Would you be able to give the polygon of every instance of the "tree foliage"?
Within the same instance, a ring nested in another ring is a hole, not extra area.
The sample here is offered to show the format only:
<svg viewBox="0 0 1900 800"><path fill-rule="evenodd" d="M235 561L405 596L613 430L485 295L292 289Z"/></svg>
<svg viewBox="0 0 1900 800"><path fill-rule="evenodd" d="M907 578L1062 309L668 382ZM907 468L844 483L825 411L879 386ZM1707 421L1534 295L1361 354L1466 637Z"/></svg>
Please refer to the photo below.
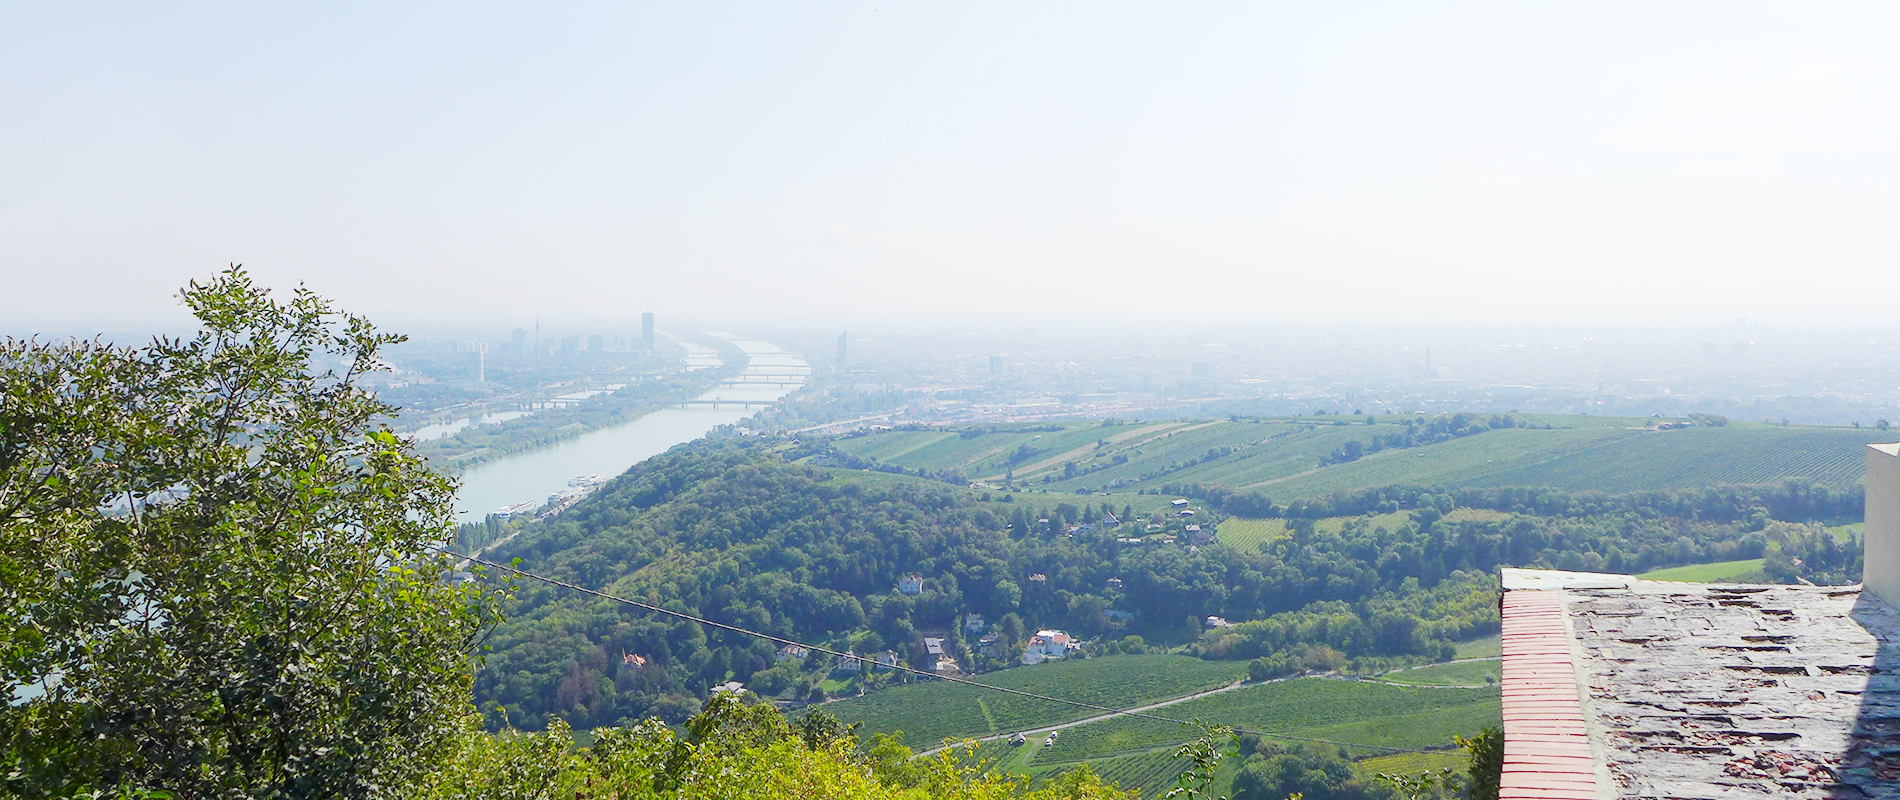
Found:
<svg viewBox="0 0 1900 800"><path fill-rule="evenodd" d="M99 788L144 787L187 797L367 797L410 786L436 762L467 705L468 653L498 607L476 584L445 582L451 564L427 550L450 530L453 488L377 421L393 412L357 384L385 345L398 341L301 288L281 304L235 268L182 294L202 329L191 338L160 338L136 349L93 342L7 341L0 345L0 685L12 687L13 701L0 712L0 770L7 792L29 797L66 796Z"/></svg>

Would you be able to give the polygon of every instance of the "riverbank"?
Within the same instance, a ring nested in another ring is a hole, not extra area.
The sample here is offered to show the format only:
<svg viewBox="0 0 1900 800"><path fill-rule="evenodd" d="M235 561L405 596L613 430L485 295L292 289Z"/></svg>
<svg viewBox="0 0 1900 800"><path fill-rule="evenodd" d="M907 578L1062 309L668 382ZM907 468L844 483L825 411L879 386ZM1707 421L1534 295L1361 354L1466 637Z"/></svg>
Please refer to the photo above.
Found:
<svg viewBox="0 0 1900 800"><path fill-rule="evenodd" d="M803 386L804 379L748 383L747 376L808 374L809 366L799 357L770 344L727 335L722 341L721 352L732 349L724 364L688 372L700 392L674 396L642 406L639 414L619 423L578 431L542 446L529 447L464 466L457 502L459 522L479 522L503 507L526 503L538 505L568 488L568 482L578 476L595 474L617 476L642 460L756 413L756 407L711 405L711 400L732 403L774 402ZM688 400L698 401L706 405L667 406Z"/></svg>
<svg viewBox="0 0 1900 800"><path fill-rule="evenodd" d="M489 424L465 426L443 436L417 442L417 450L438 470L453 475L484 463L555 444L600 430L630 423L665 406L696 398L713 388L744 373L751 361L747 352L728 341L713 339L717 346L696 354L684 370L629 382L572 404L545 408Z"/></svg>

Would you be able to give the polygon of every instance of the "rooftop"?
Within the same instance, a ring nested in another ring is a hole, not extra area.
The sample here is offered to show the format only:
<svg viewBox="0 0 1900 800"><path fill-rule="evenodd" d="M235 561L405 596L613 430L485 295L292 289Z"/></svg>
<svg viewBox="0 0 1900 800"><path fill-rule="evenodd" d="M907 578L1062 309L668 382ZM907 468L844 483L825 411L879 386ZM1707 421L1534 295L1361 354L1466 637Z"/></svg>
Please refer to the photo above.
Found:
<svg viewBox="0 0 1900 800"><path fill-rule="evenodd" d="M1507 569L1504 573L1504 705L1506 757L1503 797L1552 799L1621 796L1696 798L1788 797L1900 799L1900 613L1861 587L1701 584L1638 580L1627 576Z"/></svg>

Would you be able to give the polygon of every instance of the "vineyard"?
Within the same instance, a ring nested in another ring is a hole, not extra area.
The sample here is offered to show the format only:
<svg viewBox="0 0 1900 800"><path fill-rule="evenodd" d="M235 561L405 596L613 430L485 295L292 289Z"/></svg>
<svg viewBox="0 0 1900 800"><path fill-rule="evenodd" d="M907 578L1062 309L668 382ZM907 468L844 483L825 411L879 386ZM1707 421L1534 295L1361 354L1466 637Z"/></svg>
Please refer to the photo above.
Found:
<svg viewBox="0 0 1900 800"><path fill-rule="evenodd" d="M1379 417L1369 426L1363 417L1175 421L1125 425L1082 422L980 431L882 431L834 439L839 449L910 469L958 470L970 478L996 481L1013 468L1017 488L1061 493L1154 491L1167 484L1211 484L1254 489L1282 502L1378 485L1467 486L1540 486L1612 492L1727 484L1773 483L1793 476L1843 488L1861 479L1863 444L1900 437L1871 429L1775 426L1743 423L1662 431L1646 429L1657 420L1551 415L1522 416L1525 427L1499 429L1416 447L1382 450L1345 463L1325 464L1343 445L1394 432L1401 417Z"/></svg>
<svg viewBox="0 0 1900 800"><path fill-rule="evenodd" d="M1645 433L1615 442L1583 457L1553 459L1525 469L1501 471L1471 483L1484 486L1537 485L1612 492L1718 484L1775 483L1787 477L1799 477L1830 486L1845 487L1860 482L1864 468L1864 444L1897 438L1893 434L1867 429L1732 425L1723 427Z"/></svg>
<svg viewBox="0 0 1900 800"><path fill-rule="evenodd" d="M1414 688L1359 681L1318 678L1306 678L1247 687L1169 707L1168 716L1180 719L1198 719L1262 731L1359 744L1422 748L1449 747L1454 734L1470 735L1499 720L1500 702L1497 689ZM1065 731L1055 746L1037 752L1033 763L1041 765L1141 752L1186 741L1197 735L1194 728L1155 720L1121 718ZM1376 752L1370 748L1355 748L1360 756Z"/></svg>
<svg viewBox="0 0 1900 800"><path fill-rule="evenodd" d="M1288 533L1287 521L1283 519L1242 519L1237 518L1223 521L1217 529L1217 540L1228 547L1250 551L1256 549L1263 543L1285 537Z"/></svg>
<svg viewBox="0 0 1900 800"><path fill-rule="evenodd" d="M1089 769L1125 790L1137 791L1144 800L1159 798L1175 785L1180 775L1190 766L1189 762L1173 757L1173 748L1166 748L1155 751L1088 761ZM1052 777L1075 767L1073 763L1042 771L1032 770L1031 774L1037 777Z"/></svg>
<svg viewBox="0 0 1900 800"><path fill-rule="evenodd" d="M825 708L846 722L863 722L862 733L904 731L907 744L920 749L933 747L947 738L978 737L1033 729L1096 715L1087 709L945 682L927 682L878 690L863 697L829 702ZM1171 655L1139 655L1103 657L1008 669L980 676L985 683L1116 708L1127 708L1231 684L1244 676L1246 664Z"/></svg>
<svg viewBox="0 0 1900 800"><path fill-rule="evenodd" d="M1415 775L1425 772L1449 768L1461 773L1468 767L1469 757L1461 751L1445 751L1430 753L1403 753L1365 758L1354 763L1354 770L1360 776L1370 779L1382 774Z"/></svg>

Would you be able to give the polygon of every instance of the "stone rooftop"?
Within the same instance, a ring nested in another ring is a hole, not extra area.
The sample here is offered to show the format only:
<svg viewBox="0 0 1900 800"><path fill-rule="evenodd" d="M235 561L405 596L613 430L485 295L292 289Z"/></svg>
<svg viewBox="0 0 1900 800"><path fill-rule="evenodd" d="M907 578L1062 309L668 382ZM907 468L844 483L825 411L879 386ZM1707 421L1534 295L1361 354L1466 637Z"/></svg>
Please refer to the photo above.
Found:
<svg viewBox="0 0 1900 800"><path fill-rule="evenodd" d="M1504 797L1547 799L1578 797L1749 798L1900 798L1900 613L1861 587L1699 584L1639 580L1625 576L1510 569L1504 570L1506 771Z"/></svg>

